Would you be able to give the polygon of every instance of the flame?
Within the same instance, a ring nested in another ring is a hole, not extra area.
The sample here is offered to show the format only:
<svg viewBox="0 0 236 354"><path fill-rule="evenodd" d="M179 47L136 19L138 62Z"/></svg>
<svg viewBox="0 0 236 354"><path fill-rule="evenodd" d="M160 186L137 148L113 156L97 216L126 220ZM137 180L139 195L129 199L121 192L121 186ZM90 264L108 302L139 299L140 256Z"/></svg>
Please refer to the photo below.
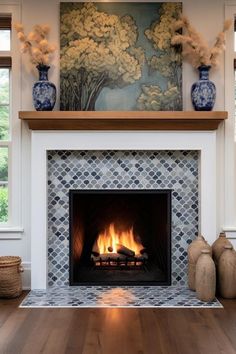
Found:
<svg viewBox="0 0 236 354"><path fill-rule="evenodd" d="M110 224L109 227L106 228L104 232L98 235L97 244L99 251L100 254L109 253L117 253L117 244L120 244L126 247L135 252L135 255L138 255L143 248L142 244L136 241L134 235L133 231L133 227L132 227L126 231L117 231L115 228L114 224ZM107 249L112 246L112 252Z"/></svg>

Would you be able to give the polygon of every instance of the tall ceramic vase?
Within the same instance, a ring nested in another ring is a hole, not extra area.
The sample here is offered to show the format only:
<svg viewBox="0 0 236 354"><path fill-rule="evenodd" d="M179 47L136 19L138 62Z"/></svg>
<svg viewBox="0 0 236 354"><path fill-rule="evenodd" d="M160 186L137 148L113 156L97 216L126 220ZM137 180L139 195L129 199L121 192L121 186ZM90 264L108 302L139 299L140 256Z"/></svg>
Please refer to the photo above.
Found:
<svg viewBox="0 0 236 354"><path fill-rule="evenodd" d="M50 67L46 65L38 65L37 67L39 74L39 80L34 83L33 88L33 100L34 106L37 111L49 111L53 110L56 100L56 88L54 84L52 82L48 81L48 71Z"/></svg>
<svg viewBox="0 0 236 354"><path fill-rule="evenodd" d="M205 302L211 301L215 298L216 282L216 274L215 265L210 253L210 249L204 249L199 257L196 266L196 277L195 281L196 285L196 294L198 299L202 301L207 301Z"/></svg>
<svg viewBox="0 0 236 354"><path fill-rule="evenodd" d="M223 232L222 231L219 235L218 239L216 239L212 245L212 252L213 260L214 260L216 265L218 265L219 260L221 255L224 251L225 249L224 247L228 245L230 245L232 246L231 242L226 238L226 234Z"/></svg>
<svg viewBox="0 0 236 354"><path fill-rule="evenodd" d="M227 245L224 247L224 251L221 255L219 259L218 269L219 275L219 292L222 297L225 298L231 299L232 298L236 298L236 253L233 249L232 245Z"/></svg>
<svg viewBox="0 0 236 354"><path fill-rule="evenodd" d="M226 238L226 234L223 232L222 231L219 235L219 236L214 242L212 245L212 256L216 266L216 291L218 295L220 293L220 289L219 270L219 260L222 254L225 250L225 246L232 246L231 242Z"/></svg>
<svg viewBox="0 0 236 354"><path fill-rule="evenodd" d="M199 80L192 85L191 92L192 103L195 110L198 111L211 111L213 108L215 102L216 94L216 88L213 82L209 80L209 71L211 67L212 66L206 65L202 65L198 67L199 75Z"/></svg>
<svg viewBox="0 0 236 354"><path fill-rule="evenodd" d="M203 236L199 235L199 237L198 235L194 241L189 245L188 250L188 285L191 290L195 290L195 278L196 264L198 259L201 254L202 249L207 249L211 252L211 248L207 242L205 240Z"/></svg>

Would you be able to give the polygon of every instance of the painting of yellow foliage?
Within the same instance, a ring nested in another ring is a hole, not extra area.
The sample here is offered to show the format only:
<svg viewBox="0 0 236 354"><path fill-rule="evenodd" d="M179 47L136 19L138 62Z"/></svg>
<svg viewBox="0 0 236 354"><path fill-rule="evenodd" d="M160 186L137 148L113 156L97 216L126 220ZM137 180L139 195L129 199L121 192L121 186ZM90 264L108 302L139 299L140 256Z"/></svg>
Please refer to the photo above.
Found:
<svg viewBox="0 0 236 354"><path fill-rule="evenodd" d="M181 54L177 47L173 47L170 42L173 22L178 18L182 9L181 3L118 3L104 2L94 3L90 2L86 3L67 2L60 4L60 105L62 110L182 110L182 69Z"/></svg>

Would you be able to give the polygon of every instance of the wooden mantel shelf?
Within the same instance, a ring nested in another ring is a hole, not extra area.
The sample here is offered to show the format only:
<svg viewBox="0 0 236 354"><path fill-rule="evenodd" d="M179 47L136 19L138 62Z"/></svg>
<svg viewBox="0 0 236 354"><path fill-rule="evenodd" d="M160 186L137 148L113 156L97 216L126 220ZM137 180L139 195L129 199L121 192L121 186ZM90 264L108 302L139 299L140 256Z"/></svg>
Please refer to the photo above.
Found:
<svg viewBox="0 0 236 354"><path fill-rule="evenodd" d="M114 111L21 111L19 114L19 118L27 122L30 129L35 130L194 130L213 130L217 129L220 123L227 119L227 112L223 111L198 112L196 111Z"/></svg>

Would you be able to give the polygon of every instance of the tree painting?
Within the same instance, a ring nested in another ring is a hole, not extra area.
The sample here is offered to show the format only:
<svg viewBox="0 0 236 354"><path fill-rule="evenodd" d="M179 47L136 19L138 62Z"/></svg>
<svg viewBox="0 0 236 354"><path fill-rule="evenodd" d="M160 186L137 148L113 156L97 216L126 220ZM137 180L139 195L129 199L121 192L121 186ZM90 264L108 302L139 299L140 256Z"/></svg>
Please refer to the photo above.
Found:
<svg viewBox="0 0 236 354"><path fill-rule="evenodd" d="M156 71L158 72L167 79L167 86L163 91L159 85L142 85L142 92L138 100L138 107L143 110L182 110L182 74L181 65L182 67L181 49L171 45L171 41L173 30L173 22L179 18L181 10L181 3L164 3L162 6L159 19L153 22L149 28L145 30L145 35L152 44L157 53L151 57L148 61L149 68L152 73Z"/></svg>
<svg viewBox="0 0 236 354"><path fill-rule="evenodd" d="M60 39L61 49L60 72L60 92L61 110L135 110L139 109L156 110L167 109L169 103L169 109L181 109L181 63L173 59L175 48L170 48L170 40L168 43L169 47L165 46L161 49L160 44L154 37L154 33L160 24L164 26L164 16L167 22L173 20L177 12L177 7L181 8L180 3L94 3L90 2L86 3L67 2L60 5ZM161 98L161 104L149 104L153 96L155 91L155 99ZM174 5L175 10L169 9L165 4ZM165 94L166 104L162 102Z"/></svg>
<svg viewBox="0 0 236 354"><path fill-rule="evenodd" d="M144 54L141 47L136 47L138 32L137 27L132 17L127 15L122 17L115 15L111 15L104 12L98 11L94 3L85 3L81 9L71 11L67 14L62 15L61 36L61 41L64 45L61 54L61 67L62 77L67 75L67 80L63 80L61 93L63 109L87 110L94 110L96 100L101 90L105 87L122 87L140 79L141 75L141 70L144 60Z"/></svg>

